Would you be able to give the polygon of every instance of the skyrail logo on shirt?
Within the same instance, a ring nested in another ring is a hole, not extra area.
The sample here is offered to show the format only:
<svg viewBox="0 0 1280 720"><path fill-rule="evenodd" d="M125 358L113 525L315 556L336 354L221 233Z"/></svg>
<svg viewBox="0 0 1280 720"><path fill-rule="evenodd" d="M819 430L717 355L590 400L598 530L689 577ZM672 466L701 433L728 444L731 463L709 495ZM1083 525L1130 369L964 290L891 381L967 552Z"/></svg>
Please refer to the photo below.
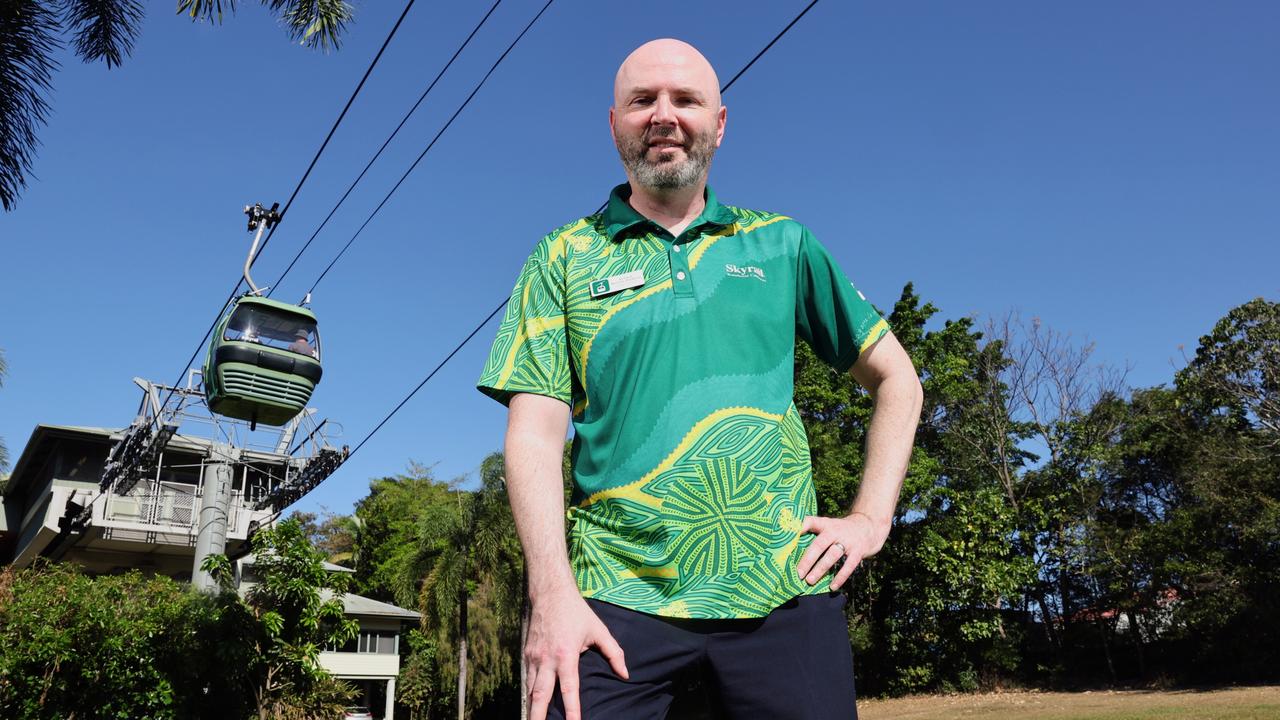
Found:
<svg viewBox="0 0 1280 720"><path fill-rule="evenodd" d="M754 278L763 282L766 281L764 270L754 266L749 266L741 267L734 264L726 264L725 267L726 272L729 276L747 278Z"/></svg>

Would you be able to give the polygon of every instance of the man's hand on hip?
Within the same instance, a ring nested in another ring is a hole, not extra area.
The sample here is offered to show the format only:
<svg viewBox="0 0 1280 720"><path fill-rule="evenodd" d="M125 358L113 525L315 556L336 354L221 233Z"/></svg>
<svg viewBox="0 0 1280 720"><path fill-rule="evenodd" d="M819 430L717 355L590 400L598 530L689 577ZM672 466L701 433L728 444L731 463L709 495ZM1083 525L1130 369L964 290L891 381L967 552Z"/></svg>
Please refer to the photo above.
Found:
<svg viewBox="0 0 1280 720"><path fill-rule="evenodd" d="M862 559L872 556L880 550L886 538L869 516L861 512L853 512L849 516L838 518L819 516L807 516L803 522L801 533L811 533L816 535L798 563L797 572L809 585L815 585L843 556L844 560L829 588L834 591L843 585L849 578Z"/></svg>
<svg viewBox="0 0 1280 720"><path fill-rule="evenodd" d="M558 678L567 720L581 720L578 666L580 654L595 646L621 678L628 679L623 650L576 590L543 597L534 601L524 653L528 664L528 688L531 720L545 720Z"/></svg>

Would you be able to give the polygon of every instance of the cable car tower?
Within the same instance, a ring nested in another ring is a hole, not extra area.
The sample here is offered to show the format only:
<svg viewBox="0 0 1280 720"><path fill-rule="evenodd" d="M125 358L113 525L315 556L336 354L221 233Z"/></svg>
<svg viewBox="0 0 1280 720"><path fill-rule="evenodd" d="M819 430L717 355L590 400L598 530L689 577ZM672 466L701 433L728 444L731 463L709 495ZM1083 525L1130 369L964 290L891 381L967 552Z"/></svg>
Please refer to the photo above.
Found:
<svg viewBox="0 0 1280 720"><path fill-rule="evenodd" d="M316 419L316 411L306 406L321 375L319 340L315 314L307 308L265 298L248 274L264 231L279 221L278 204L267 210L260 205L246 208L250 231L257 231L243 271L250 290L238 299L215 327L203 368L188 371L185 386L169 386L134 378L144 394L136 419L122 431L108 454L98 486L110 505L113 498L147 496L147 484L160 485L162 458L170 444L200 455L198 489L195 494L199 517L193 532L195 553L192 581L200 589L214 589L215 581L199 568L206 556L226 551L229 515L239 522L249 516L247 536L306 494L336 470L350 452L331 443L342 433L338 423ZM67 536L83 530L91 515L92 502L64 520Z"/></svg>

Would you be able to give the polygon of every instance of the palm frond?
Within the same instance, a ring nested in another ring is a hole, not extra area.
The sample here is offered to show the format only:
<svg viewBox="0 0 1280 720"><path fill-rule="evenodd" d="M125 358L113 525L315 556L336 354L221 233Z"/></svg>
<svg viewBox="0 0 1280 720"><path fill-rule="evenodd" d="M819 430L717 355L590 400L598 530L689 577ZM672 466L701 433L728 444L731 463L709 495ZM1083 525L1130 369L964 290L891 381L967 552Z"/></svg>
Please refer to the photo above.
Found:
<svg viewBox="0 0 1280 720"><path fill-rule="evenodd" d="M506 505L490 500L481 504L472 527L470 542L478 564L485 568L496 567L516 545L513 541L511 530L514 526L514 522Z"/></svg>
<svg viewBox="0 0 1280 720"><path fill-rule="evenodd" d="M423 616L423 627L433 632L447 631L455 624L458 610L457 598L467 582L465 566L465 553L452 550L438 558L436 564L424 580L420 591L418 607Z"/></svg>
<svg viewBox="0 0 1280 720"><path fill-rule="evenodd" d="M506 492L505 473L505 460L502 452L493 452L482 461L480 471L481 486L484 491L498 493L505 499Z"/></svg>
<svg viewBox="0 0 1280 720"><path fill-rule="evenodd" d="M264 0L264 4L274 11L280 13L293 39L310 48L318 47L325 51L338 48L341 36L346 26L354 18L354 7L346 0Z"/></svg>
<svg viewBox="0 0 1280 720"><path fill-rule="evenodd" d="M47 6L34 0L4 0L0 5L0 203L6 211L14 209L20 192L26 185L26 174L30 171L38 141L36 129L47 122L49 106L44 94L50 89L52 73L58 66L52 55L59 47L57 18Z"/></svg>
<svg viewBox="0 0 1280 720"><path fill-rule="evenodd" d="M396 602L404 606L417 606L422 585L434 567L439 551L434 544L417 541L411 551L403 555L396 564L395 572L391 576L391 590Z"/></svg>
<svg viewBox="0 0 1280 720"><path fill-rule="evenodd" d="M73 45L78 56L87 62L104 60L109 68L120 65L125 57L131 54L134 42L141 27L145 9L139 0L61 0L64 26L74 33Z"/></svg>
<svg viewBox="0 0 1280 720"><path fill-rule="evenodd" d="M178 0L176 13L181 14L185 13L194 20L207 20L219 24L223 21L224 9L224 0ZM226 0L225 6L228 12L234 13L236 9L236 0Z"/></svg>

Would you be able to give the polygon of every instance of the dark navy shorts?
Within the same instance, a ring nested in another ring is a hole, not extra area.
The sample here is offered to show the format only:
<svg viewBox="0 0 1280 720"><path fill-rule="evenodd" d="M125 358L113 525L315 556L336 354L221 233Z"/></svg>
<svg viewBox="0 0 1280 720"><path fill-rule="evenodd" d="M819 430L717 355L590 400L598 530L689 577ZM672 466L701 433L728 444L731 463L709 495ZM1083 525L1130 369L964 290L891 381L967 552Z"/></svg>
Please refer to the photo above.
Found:
<svg viewBox="0 0 1280 720"><path fill-rule="evenodd" d="M666 718L675 697L692 684L705 687L713 717L735 720L848 720L856 718L853 661L844 612L845 596L839 592L794 598L760 619L704 620L663 618L588 599L588 603L623 648L630 680L619 679L601 654L592 648L579 657L580 699L584 720L653 720ZM560 689L557 684L547 718L565 718Z"/></svg>

